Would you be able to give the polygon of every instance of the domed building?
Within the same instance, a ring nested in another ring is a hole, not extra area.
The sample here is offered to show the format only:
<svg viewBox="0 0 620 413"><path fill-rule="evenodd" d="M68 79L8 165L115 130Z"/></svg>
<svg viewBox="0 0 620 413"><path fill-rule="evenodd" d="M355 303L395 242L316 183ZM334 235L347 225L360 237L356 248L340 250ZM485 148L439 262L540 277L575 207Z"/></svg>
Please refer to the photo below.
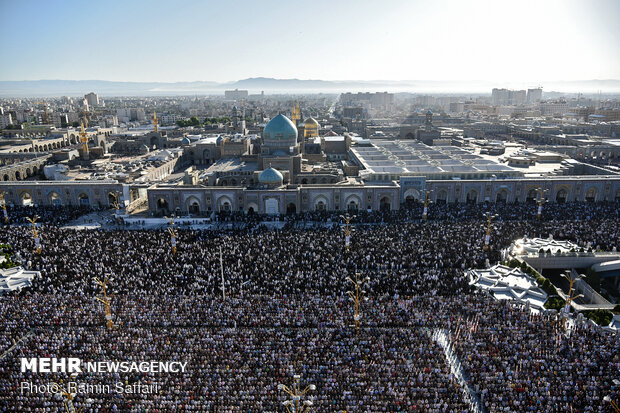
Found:
<svg viewBox="0 0 620 413"><path fill-rule="evenodd" d="M301 170L301 156L298 141L298 132L294 123L287 117L279 113L267 123L262 134L262 140L259 161L259 169L266 169L271 165L278 170L283 172L283 181L290 182L292 177Z"/></svg>
<svg viewBox="0 0 620 413"><path fill-rule="evenodd" d="M263 131L263 145L270 147L289 148L292 146L296 146L297 142L298 133L297 129L292 121L282 114L278 114L268 122Z"/></svg>
<svg viewBox="0 0 620 413"><path fill-rule="evenodd" d="M312 117L310 117L305 121L304 126L304 138L308 139L309 138L315 138L319 136L319 133L320 125L317 120Z"/></svg>
<svg viewBox="0 0 620 413"><path fill-rule="evenodd" d="M277 170L271 167L267 168L259 174L258 180L260 184L267 185L271 187L280 187L283 183L283 175Z"/></svg>

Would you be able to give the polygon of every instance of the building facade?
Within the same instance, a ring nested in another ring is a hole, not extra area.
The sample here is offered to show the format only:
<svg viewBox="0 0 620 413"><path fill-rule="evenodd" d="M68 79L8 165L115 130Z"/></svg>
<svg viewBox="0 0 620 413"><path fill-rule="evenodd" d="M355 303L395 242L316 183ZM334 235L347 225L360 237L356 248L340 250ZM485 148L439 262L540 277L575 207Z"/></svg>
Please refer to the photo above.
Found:
<svg viewBox="0 0 620 413"><path fill-rule="evenodd" d="M229 212L238 211L246 213L275 214L287 214L311 211L322 211L347 210L351 211L364 210L372 211L381 210L395 210L399 208L399 186L395 184L389 185L364 185L360 184L340 187L325 185L306 186L300 185L292 185L276 188L266 185L262 188L226 187L184 187L161 185L148 189L149 210L154 215L160 216L174 212L179 215L187 215L208 216L214 212Z"/></svg>

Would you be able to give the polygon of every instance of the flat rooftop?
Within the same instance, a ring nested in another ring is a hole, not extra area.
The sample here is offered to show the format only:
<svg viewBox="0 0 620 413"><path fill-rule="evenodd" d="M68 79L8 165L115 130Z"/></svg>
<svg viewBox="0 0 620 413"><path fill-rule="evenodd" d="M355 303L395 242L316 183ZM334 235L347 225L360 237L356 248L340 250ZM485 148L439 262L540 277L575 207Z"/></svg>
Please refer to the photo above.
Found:
<svg viewBox="0 0 620 413"><path fill-rule="evenodd" d="M253 172L258 170L257 162L247 162L242 160L238 158L224 158L219 160L212 165L206 170L207 174L214 173L227 173L235 171L236 172Z"/></svg>
<svg viewBox="0 0 620 413"><path fill-rule="evenodd" d="M554 174L564 168L564 166L561 162L543 162L537 162L533 165L512 168L522 172L523 176L530 177L537 177ZM521 145L506 145L504 154L499 156L495 155L480 154L478 149L476 149L476 153L479 157L495 162L500 162L504 159L517 156L523 151L524 147ZM553 153L549 152L537 151L531 150L539 156L543 157L552 155Z"/></svg>
<svg viewBox="0 0 620 413"><path fill-rule="evenodd" d="M422 143L411 141L399 141L373 140L371 146L355 146L351 150L354 156L368 173L383 173L405 175L438 175L431 178L447 177L479 178L492 175L507 176L521 176L522 174L519 170L500 163L496 160L487 158L455 146L429 146Z"/></svg>

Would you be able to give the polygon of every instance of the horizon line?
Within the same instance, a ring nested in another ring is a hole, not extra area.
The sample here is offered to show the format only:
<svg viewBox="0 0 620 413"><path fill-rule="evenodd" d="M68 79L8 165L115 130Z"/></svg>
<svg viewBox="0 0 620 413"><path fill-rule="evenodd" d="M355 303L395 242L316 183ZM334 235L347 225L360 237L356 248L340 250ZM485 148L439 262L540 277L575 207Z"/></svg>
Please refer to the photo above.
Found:
<svg viewBox="0 0 620 413"><path fill-rule="evenodd" d="M27 82L50 81L73 81L77 82L92 81L109 82L132 83L192 83L205 82L221 84L223 85L240 81L261 79L282 81L283 80L335 82L433 82L442 82L461 83L476 82L499 83L540 83L571 82L608 81L620 81L620 79L610 78L599 79L599 78L582 79L536 80L496 80L474 79L463 80L453 79L401 79L397 80L385 79L330 79L310 78L306 79L298 78L279 78L260 76L225 81L209 80L177 80L171 81L155 80L151 81L145 80L120 80L98 79L62 79L58 78L40 79L32 79L8 80L0 79L0 82Z"/></svg>

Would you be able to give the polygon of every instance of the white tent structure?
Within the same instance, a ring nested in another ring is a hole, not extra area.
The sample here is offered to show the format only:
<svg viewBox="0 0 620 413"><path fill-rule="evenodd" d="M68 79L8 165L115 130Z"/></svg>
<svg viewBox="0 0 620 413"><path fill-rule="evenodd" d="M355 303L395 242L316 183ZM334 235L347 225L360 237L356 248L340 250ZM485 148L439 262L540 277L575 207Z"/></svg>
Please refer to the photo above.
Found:
<svg viewBox="0 0 620 413"><path fill-rule="evenodd" d="M555 240L551 237L546 239L540 238L524 238L514 241L510 248L510 252L512 256L527 255L538 255L541 249L545 251L549 250L553 253L568 253L571 251L579 251L580 247L576 244L569 241Z"/></svg>
<svg viewBox="0 0 620 413"><path fill-rule="evenodd" d="M7 269L0 269L0 294L12 291L18 291L23 288L31 286L34 278L36 277L40 277L40 272L36 271L29 271L20 266Z"/></svg>
<svg viewBox="0 0 620 413"><path fill-rule="evenodd" d="M547 300L548 295L537 284L535 279L518 268L513 268L501 265L496 265L487 269L473 269L466 271L471 284L478 288L492 293L495 298L499 300L516 300L525 303L529 303L530 309L537 311L545 311L544 304Z"/></svg>

